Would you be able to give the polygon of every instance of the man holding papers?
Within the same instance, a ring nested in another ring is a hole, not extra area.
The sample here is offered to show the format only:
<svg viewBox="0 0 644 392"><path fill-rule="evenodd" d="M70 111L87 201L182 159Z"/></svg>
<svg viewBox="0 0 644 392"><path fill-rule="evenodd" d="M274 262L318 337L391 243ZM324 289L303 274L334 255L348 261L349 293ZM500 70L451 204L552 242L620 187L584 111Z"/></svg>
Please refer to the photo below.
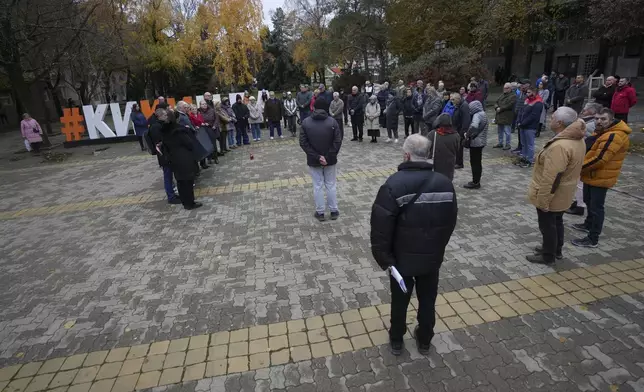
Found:
<svg viewBox="0 0 644 392"><path fill-rule="evenodd" d="M445 250L456 224L457 216L457 201L452 183L446 176L434 172L431 164L426 161L429 151L429 140L417 133L407 138L403 146L404 160L396 172L381 187L372 208L371 219L371 245L374 258L383 270L389 269L392 295L390 341L393 354L400 355L403 348L403 337L406 331L406 311L415 285L419 303L418 316L418 325L414 332L419 352L424 355L428 353L435 323L435 301L437 296L439 272L444 256Z"/></svg>

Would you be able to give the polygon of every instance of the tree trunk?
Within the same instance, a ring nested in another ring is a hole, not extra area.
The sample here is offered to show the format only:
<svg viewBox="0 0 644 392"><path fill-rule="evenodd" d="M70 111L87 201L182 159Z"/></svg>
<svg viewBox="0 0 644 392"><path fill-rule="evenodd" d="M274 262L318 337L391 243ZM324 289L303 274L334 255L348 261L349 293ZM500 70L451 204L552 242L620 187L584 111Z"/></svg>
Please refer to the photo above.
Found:
<svg viewBox="0 0 644 392"><path fill-rule="evenodd" d="M533 49L532 45L528 45L526 48L526 51L524 69L523 76L528 78L531 79L531 73L530 75L531 68L531 64L534 50Z"/></svg>
<svg viewBox="0 0 644 392"><path fill-rule="evenodd" d="M366 51L363 52L364 68L364 73L366 74L367 78L370 78L370 74L368 56L368 52Z"/></svg>
<svg viewBox="0 0 644 392"><path fill-rule="evenodd" d="M504 46L504 72L505 74L503 79L507 81L513 73L512 68L514 49L514 40L507 40Z"/></svg>
<svg viewBox="0 0 644 392"><path fill-rule="evenodd" d="M386 57L386 53L382 50L379 54L380 62L380 78L383 83L387 78L387 72L388 66Z"/></svg>
<svg viewBox="0 0 644 392"><path fill-rule="evenodd" d="M548 74L549 76L552 70L553 70L554 52L555 49L554 46L548 46L546 49L544 64L544 73Z"/></svg>
<svg viewBox="0 0 644 392"><path fill-rule="evenodd" d="M610 43L607 39L603 38L600 41L599 49L598 50L597 69L599 69L600 74L606 74L606 68L608 60L609 51Z"/></svg>

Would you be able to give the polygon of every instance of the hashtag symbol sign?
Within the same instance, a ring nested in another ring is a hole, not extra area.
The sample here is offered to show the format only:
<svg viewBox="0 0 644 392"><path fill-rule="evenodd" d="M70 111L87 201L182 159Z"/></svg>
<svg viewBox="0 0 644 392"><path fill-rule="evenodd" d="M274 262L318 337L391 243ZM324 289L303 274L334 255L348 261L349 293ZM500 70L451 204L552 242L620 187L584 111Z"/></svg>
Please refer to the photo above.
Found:
<svg viewBox="0 0 644 392"><path fill-rule="evenodd" d="M81 140L81 136L85 133L85 129L81 122L85 119L79 112L79 108L64 108L63 111L63 115L60 119L62 126L61 131L66 137L66 141Z"/></svg>

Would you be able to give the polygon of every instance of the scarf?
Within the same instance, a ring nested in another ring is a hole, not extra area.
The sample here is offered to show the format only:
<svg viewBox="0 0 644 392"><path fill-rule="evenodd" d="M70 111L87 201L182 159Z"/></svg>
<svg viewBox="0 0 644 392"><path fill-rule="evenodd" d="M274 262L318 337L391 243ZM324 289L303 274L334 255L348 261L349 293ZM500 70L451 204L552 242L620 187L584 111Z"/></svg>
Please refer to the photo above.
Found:
<svg viewBox="0 0 644 392"><path fill-rule="evenodd" d="M534 94L532 99L529 97L526 98L525 103L527 105L531 105L537 102L539 102L543 103L543 99L538 94Z"/></svg>

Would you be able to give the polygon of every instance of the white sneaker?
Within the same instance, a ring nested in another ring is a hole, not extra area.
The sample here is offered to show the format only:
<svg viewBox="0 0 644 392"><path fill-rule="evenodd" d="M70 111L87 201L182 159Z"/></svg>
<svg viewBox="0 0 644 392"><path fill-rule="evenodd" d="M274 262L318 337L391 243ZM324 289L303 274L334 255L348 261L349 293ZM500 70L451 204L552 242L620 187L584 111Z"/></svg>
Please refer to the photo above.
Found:
<svg viewBox="0 0 644 392"><path fill-rule="evenodd" d="M396 139L395 138L394 143L398 143L398 139Z"/></svg>
<svg viewBox="0 0 644 392"><path fill-rule="evenodd" d="M270 137L270 140L274 140L274 137Z"/></svg>
<svg viewBox="0 0 644 392"><path fill-rule="evenodd" d="M283 134L282 136L281 134L280 138L284 138Z"/></svg>
<svg viewBox="0 0 644 392"><path fill-rule="evenodd" d="M391 138L387 138L385 142L390 143L392 139Z"/></svg>

